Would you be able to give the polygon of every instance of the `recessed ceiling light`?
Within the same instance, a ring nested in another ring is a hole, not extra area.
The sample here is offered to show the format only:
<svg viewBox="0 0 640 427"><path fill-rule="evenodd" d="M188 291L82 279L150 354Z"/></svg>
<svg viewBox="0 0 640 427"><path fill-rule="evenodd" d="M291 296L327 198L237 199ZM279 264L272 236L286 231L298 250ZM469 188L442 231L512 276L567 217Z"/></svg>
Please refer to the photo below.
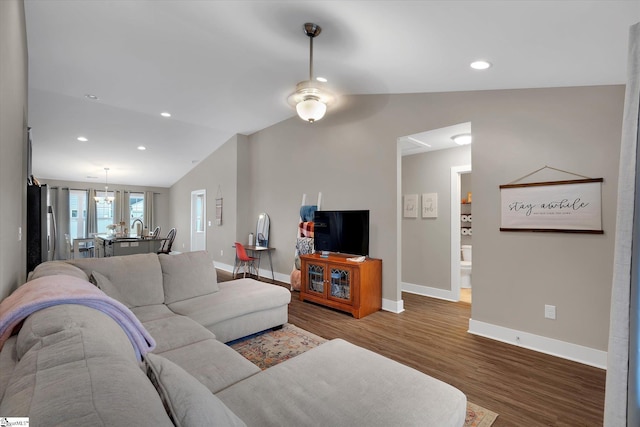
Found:
<svg viewBox="0 0 640 427"><path fill-rule="evenodd" d="M138 146L137 149L141 151L147 150L146 149L146 147L141 145L142 146Z"/></svg>
<svg viewBox="0 0 640 427"><path fill-rule="evenodd" d="M328 80L326 78L322 77L317 77L316 80L320 82L326 83Z"/></svg>
<svg viewBox="0 0 640 427"><path fill-rule="evenodd" d="M98 96L91 94L85 94L85 97L91 100L97 100L99 99Z"/></svg>
<svg viewBox="0 0 640 427"><path fill-rule="evenodd" d="M477 70L484 70L489 68L493 65L489 62L484 60L477 60L479 61L475 61L470 64L470 67Z"/></svg>
<svg viewBox="0 0 640 427"><path fill-rule="evenodd" d="M472 140L472 135L470 134L461 134L453 136L451 138L456 144L460 145L464 145L471 144Z"/></svg>
<svg viewBox="0 0 640 427"><path fill-rule="evenodd" d="M171 114L168 112L163 112L162 111L161 116L168 118L171 117Z"/></svg>
<svg viewBox="0 0 640 427"><path fill-rule="evenodd" d="M194 164L198 163L200 161L198 160L192 160L191 163Z"/></svg>
<svg viewBox="0 0 640 427"><path fill-rule="evenodd" d="M77 136L77 140L83 142L87 142L88 140L87 138L83 136L79 136L78 138Z"/></svg>
<svg viewBox="0 0 640 427"><path fill-rule="evenodd" d="M98 177L96 176L86 176L87 179L98 179Z"/></svg>

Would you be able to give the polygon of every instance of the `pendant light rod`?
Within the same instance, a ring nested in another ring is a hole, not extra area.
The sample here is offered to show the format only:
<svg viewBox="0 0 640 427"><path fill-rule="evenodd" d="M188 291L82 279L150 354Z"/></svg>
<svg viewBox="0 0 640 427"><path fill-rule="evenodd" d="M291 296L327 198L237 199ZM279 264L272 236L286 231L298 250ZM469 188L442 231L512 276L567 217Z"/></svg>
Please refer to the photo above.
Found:
<svg viewBox="0 0 640 427"><path fill-rule="evenodd" d="M310 52L309 75L309 81L313 81L313 39L321 33L322 29L319 25L312 23L304 23L304 31L306 35L310 38Z"/></svg>
<svg viewBox="0 0 640 427"><path fill-rule="evenodd" d="M313 80L313 37L310 37L310 54L309 73L309 79L310 81Z"/></svg>

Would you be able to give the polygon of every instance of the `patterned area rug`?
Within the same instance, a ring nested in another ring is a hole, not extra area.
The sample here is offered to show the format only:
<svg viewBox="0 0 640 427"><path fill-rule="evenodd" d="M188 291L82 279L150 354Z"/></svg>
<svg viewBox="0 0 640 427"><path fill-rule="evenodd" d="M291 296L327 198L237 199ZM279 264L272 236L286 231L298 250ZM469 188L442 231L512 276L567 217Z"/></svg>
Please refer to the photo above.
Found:
<svg viewBox="0 0 640 427"><path fill-rule="evenodd" d="M470 402L467 402L467 413L464 425L464 427L490 427L499 415L480 406Z"/></svg>
<svg viewBox="0 0 640 427"><path fill-rule="evenodd" d="M228 343L229 346L263 370L296 356L327 341L323 338L290 324L286 324L280 330L257 333ZM467 408L467 414L464 427L490 427L499 415L468 401Z"/></svg>
<svg viewBox="0 0 640 427"><path fill-rule="evenodd" d="M229 346L263 370L303 353L327 341L327 340L295 326L287 323L280 330L263 332L251 335L228 343Z"/></svg>

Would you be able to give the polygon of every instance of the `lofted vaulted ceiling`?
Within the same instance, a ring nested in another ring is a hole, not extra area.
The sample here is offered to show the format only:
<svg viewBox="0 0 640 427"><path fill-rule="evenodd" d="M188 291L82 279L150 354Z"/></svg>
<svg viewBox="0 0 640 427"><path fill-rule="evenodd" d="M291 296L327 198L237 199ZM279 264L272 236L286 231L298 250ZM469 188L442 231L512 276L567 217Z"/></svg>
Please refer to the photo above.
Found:
<svg viewBox="0 0 640 427"><path fill-rule="evenodd" d="M328 78L330 87L339 95L409 93L618 84L625 84L629 26L640 21L640 1L237 1L143 0L25 0L29 62L29 119L33 140L33 171L37 178L103 182L105 167L109 167L109 182L168 187L235 134L250 134L296 115L285 101L298 82L308 78L309 42L301 30L304 22L316 22L324 31L314 42L314 74ZM494 64L488 71L471 70L468 63L483 58ZM171 118L160 117L161 112L171 112ZM80 135L89 139L85 143L77 140Z"/></svg>

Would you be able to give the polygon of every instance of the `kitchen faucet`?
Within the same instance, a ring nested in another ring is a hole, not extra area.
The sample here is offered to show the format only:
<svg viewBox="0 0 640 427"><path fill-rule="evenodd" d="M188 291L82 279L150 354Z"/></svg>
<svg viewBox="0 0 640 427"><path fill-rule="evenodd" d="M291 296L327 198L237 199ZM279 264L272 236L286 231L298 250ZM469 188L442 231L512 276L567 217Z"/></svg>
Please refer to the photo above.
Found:
<svg viewBox="0 0 640 427"><path fill-rule="evenodd" d="M144 225L142 220L138 218L137 218L132 222L131 226L132 230L134 228L137 222L139 222L141 226L139 232L136 227L136 233L138 237L141 237L142 231L143 229L144 231Z"/></svg>

